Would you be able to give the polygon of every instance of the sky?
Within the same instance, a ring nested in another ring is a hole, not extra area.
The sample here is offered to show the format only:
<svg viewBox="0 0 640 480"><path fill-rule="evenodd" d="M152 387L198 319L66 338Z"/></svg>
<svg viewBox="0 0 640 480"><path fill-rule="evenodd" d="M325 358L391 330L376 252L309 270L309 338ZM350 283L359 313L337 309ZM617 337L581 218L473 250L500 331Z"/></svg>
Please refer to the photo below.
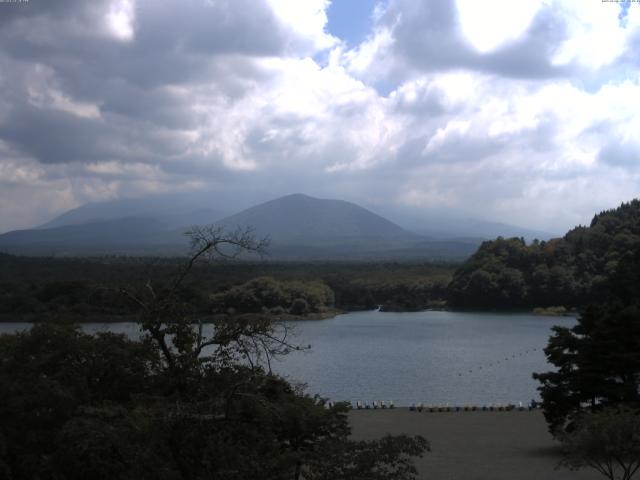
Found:
<svg viewBox="0 0 640 480"><path fill-rule="evenodd" d="M257 0L30 0L20 3L0 3L0 232L37 225L84 203L168 193L207 194L214 206L228 210L292 193L349 200L379 211L396 211L418 216L431 212L446 212L557 232L590 220L594 213L639 196L640 169L640 4L593 0Z"/></svg>

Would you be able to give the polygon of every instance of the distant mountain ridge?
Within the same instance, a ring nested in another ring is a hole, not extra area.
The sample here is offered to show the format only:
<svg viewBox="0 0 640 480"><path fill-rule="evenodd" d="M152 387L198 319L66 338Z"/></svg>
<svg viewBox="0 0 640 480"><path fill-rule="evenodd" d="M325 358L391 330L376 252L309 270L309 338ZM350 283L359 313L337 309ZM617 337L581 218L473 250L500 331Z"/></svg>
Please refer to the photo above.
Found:
<svg viewBox="0 0 640 480"><path fill-rule="evenodd" d="M25 230L17 230L0 235L0 251L30 255L98 255L121 254L141 255L148 254L168 254L176 252L176 247L184 248L186 244L184 237L178 232L167 230L166 225L156 219L148 218L126 217L121 219L97 221L73 225Z"/></svg>
<svg viewBox="0 0 640 480"><path fill-rule="evenodd" d="M487 240L501 236L506 238L515 237L522 237L529 241L536 239L545 240L561 236L561 234L517 226L501 222L471 218L467 215L453 214L443 211L437 211L429 210L421 214L402 212L392 209L385 208L379 213L388 218L392 218L395 223L412 232L436 240L459 238Z"/></svg>
<svg viewBox="0 0 640 480"><path fill-rule="evenodd" d="M200 203L196 200L191 200L175 195L154 195L148 197L133 199L124 198L105 202L89 203L68 211L37 227L42 229L76 225L128 218L143 218L154 219L169 228L177 228L195 224L210 224L224 217L226 213L221 210L205 206L205 201Z"/></svg>
<svg viewBox="0 0 640 480"><path fill-rule="evenodd" d="M126 199L87 205L71 210L34 229L9 232L0 236L0 252L39 255L92 255L115 254L138 255L179 255L187 252L188 242L183 233L192 225L215 223L229 229L252 226L257 236L268 236L272 241L269 251L272 259L307 260L319 259L364 260L461 260L474 253L482 238L429 238L405 229L386 218L356 204L341 200L315 198L304 194L292 194L256 205L227 217L206 206L210 202L198 202L178 196L157 196L140 199Z"/></svg>

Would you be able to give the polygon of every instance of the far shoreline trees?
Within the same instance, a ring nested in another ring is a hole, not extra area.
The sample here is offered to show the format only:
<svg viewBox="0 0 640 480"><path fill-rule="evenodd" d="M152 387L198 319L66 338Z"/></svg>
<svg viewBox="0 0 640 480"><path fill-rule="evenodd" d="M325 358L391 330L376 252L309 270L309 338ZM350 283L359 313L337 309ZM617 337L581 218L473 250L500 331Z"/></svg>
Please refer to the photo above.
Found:
<svg viewBox="0 0 640 480"><path fill-rule="evenodd" d="M196 264L180 293L203 317L232 308L237 312L249 310L263 312L262 306L269 310L276 309L277 315L287 312L295 299L288 297L300 287L302 299L306 300L311 312L326 310L319 304L313 307L314 300L305 299L308 286L312 297L314 291L331 289L321 295L333 296L333 306L330 297L324 307L338 311L370 310L380 305L388 311L416 311L435 306L442 306L446 287L456 266L448 264L410 263L317 262L313 263L258 261L233 261ZM121 298L117 292L122 286L145 282L149 275L160 277L170 276L182 264L179 258L100 257L92 258L36 258L0 254L0 321L43 321L48 318L65 317L80 322L128 321L133 319L134 304ZM290 290L281 299L280 309L267 299L261 300L254 281L268 277L277 283L276 289ZM233 306L234 300L225 293L233 290L239 294L245 288L258 298L252 303L255 307Z"/></svg>

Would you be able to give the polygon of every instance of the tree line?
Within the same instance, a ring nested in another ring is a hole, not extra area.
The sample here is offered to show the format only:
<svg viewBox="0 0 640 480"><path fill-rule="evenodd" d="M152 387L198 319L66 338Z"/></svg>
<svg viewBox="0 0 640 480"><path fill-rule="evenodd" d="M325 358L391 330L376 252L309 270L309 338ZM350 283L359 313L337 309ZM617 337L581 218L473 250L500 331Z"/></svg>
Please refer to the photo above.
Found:
<svg viewBox="0 0 640 480"><path fill-rule="evenodd" d="M606 282L624 258L640 246L640 200L634 200L614 209L595 215L589 226L578 226L567 233L564 237L547 241L534 241L528 245L522 238L505 239L500 237L494 241L484 242L473 256L457 269L447 290L450 305L459 308L527 308L561 306L569 308L578 308L606 298Z"/></svg>
<svg viewBox="0 0 640 480"><path fill-rule="evenodd" d="M456 266L447 264L399 263L320 262L316 263L223 261L219 260L209 264L196 264L177 293L202 316L228 312L306 315L334 311L370 310L382 305L384 309L397 311L418 310L443 303L446 287ZM180 266L181 258L146 259L131 257L69 258L24 257L0 254L0 320L28 320L63 317L83 322L133 319L135 306L117 292L128 285L143 282L150 276L163 279Z"/></svg>

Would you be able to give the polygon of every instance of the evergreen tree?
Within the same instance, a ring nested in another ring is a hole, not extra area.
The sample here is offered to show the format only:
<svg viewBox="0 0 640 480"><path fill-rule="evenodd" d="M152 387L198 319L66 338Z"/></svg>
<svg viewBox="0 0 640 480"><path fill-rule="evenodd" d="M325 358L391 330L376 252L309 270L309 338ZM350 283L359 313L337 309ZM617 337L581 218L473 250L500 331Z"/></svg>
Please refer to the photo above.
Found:
<svg viewBox="0 0 640 480"><path fill-rule="evenodd" d="M586 408L595 410L612 405L640 405L640 250L622 259L616 273L609 282L607 303L587 307L573 328L554 327L554 332L545 351L549 362L557 367L557 371L533 374L542 384L539 389L543 400L544 412L551 431L555 433L570 427L576 417Z"/></svg>

